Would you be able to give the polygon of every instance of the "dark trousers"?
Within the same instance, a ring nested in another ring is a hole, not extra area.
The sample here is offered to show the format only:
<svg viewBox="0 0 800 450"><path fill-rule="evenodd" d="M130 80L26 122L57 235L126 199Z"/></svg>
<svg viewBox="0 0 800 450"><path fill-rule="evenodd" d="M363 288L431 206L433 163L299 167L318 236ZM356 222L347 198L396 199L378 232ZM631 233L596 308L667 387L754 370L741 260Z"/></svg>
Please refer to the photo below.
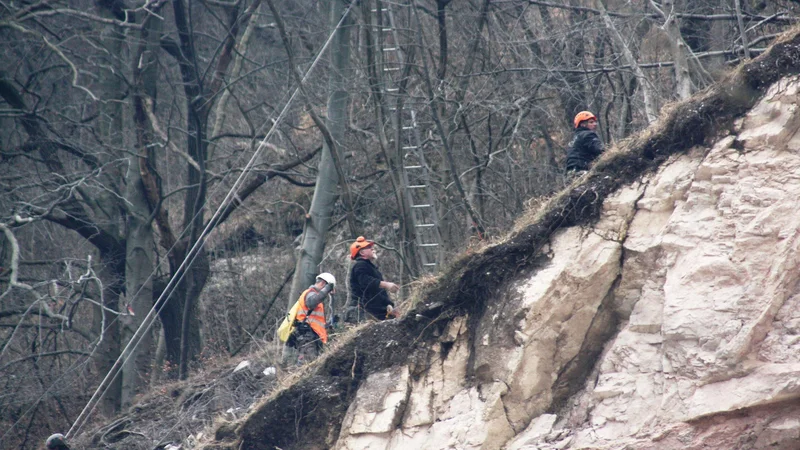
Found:
<svg viewBox="0 0 800 450"><path fill-rule="evenodd" d="M311 361L318 357L322 350L322 342L319 337L308 324L301 323L297 325L284 346L281 364L285 367L291 365L301 365Z"/></svg>

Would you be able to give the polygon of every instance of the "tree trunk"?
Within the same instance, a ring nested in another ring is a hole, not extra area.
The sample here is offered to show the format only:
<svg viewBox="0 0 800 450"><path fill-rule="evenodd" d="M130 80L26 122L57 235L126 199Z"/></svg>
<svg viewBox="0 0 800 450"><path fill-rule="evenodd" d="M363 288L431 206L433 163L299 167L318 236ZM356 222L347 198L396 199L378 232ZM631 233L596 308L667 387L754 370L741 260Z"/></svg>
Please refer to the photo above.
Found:
<svg viewBox="0 0 800 450"><path fill-rule="evenodd" d="M737 23L739 30L740 36L742 41L742 45L745 59L750 59L751 57L748 39L746 33L746 29L743 21L741 4L740 0L734 0L735 11L737 18Z"/></svg>
<svg viewBox="0 0 800 450"><path fill-rule="evenodd" d="M655 101L655 95L650 85L648 80L622 35L614 24L608 13L602 0L598 0L597 4L606 27L621 51L624 60L632 69L638 80L643 97L646 119L648 123L654 122L658 116L658 111Z"/></svg>
<svg viewBox="0 0 800 450"><path fill-rule="evenodd" d="M155 243L149 219L149 206L144 198L138 171L131 170L126 181L129 192L128 197L130 212L127 219L128 233L126 243L126 299L130 308L134 311L134 315L127 315L122 317L122 346L127 345L153 305L152 281L150 276L153 272L155 259ZM152 356L151 348L152 342L150 331L144 333L138 344L133 350L127 362L123 367L122 390L121 400L123 409L131 404L140 387L147 381L146 374L151 370Z"/></svg>
<svg viewBox="0 0 800 450"><path fill-rule="evenodd" d="M661 7L664 9L660 9L651 1L655 9L659 12L665 21L662 27L670 43L670 48L674 63L674 69L676 85L676 93L679 99L683 100L688 98L692 95L693 86L690 75L689 64L687 56L687 47L680 30L680 25L674 11L675 6L673 0L663 0Z"/></svg>
<svg viewBox="0 0 800 450"><path fill-rule="evenodd" d="M445 79L448 65L448 56L447 23L446 8L451 0L436 0L437 10L437 19L439 43L439 66L437 72L437 79L441 81Z"/></svg>
<svg viewBox="0 0 800 450"><path fill-rule="evenodd" d="M337 197L337 184L338 178L330 148L325 141L320 160L315 190L304 229L303 240L297 262L288 304L294 304L302 291L314 282L323 253L326 233L331 223L331 217ZM338 143L342 142L347 119L347 105L349 97L346 87L350 69L350 31L351 21L348 16L337 30L330 49L331 64L326 124L334 141ZM343 0L334 0L331 5L330 20L331 29L337 26L345 8Z"/></svg>
<svg viewBox="0 0 800 450"><path fill-rule="evenodd" d="M110 372L120 354L120 328L117 316L98 306L94 306L93 331L100 339L97 350L94 354L95 368L101 378ZM96 276L102 283L98 282L98 298L102 298L103 305L110 310L117 311L125 268L124 254L113 250L101 250L98 264L94 267ZM111 380L105 394L100 401L99 406L102 413L108 416L112 416L120 411L121 387L121 376L117 375Z"/></svg>
<svg viewBox="0 0 800 450"><path fill-rule="evenodd" d="M151 388L157 384L161 379L161 377L166 355L166 347L163 329L160 328L155 331L151 331L154 335L150 337L154 340L154 353L151 372L150 374L149 381Z"/></svg>
<svg viewBox="0 0 800 450"><path fill-rule="evenodd" d="M126 300L135 315L122 317L122 346L128 345L153 305L153 286L151 276L156 261L155 242L151 217L152 211L142 179L143 169L140 165L154 164L155 156L152 150L152 135L145 109L147 100L154 103L157 91L158 62L156 56L159 46L161 22L148 15L142 23L141 40L133 64L134 96L134 122L136 126L136 141L138 154L132 167L139 169L126 171L126 198L128 202L126 253ZM122 393L121 399L123 408L129 406L140 387L147 382L145 374L152 369L152 332L144 332L137 346L132 349L128 362L123 366Z"/></svg>
<svg viewBox="0 0 800 450"><path fill-rule="evenodd" d="M189 365L202 350L202 340L200 330L201 326L198 315L198 300L207 281L210 271L210 264L205 250L200 248L194 261L187 269L187 274L182 283L178 284L174 295L178 294L176 299L182 307L182 314L180 320L180 358L179 375L180 379L187 379L189 371Z"/></svg>
<svg viewBox="0 0 800 450"><path fill-rule="evenodd" d="M558 91L560 103L563 107L564 121L570 125L575 114L585 108L585 101L572 90L582 85L582 74L575 72L569 72L562 75L563 85ZM563 39L554 39L546 48L552 47L552 55L555 60L565 66L571 66L578 65L584 51L584 44L582 39L574 39L570 41ZM543 61L547 61L538 43L539 39L533 33L526 19L521 22L528 37L532 53ZM538 6L539 12L542 18L542 24L550 28L543 31L547 34L556 34L556 30L552 25L558 22L550 13L549 7ZM581 13L571 9L567 13L571 23L581 18Z"/></svg>
<svg viewBox="0 0 800 450"><path fill-rule="evenodd" d="M239 42L236 47L233 66L230 74L230 78L234 78L240 75L243 64L245 58L243 57L247 52L251 38L254 34L259 15L259 6L254 8L255 12L251 15L246 28ZM231 90L225 87L214 110L214 122L209 136L213 139L221 133L226 117L226 108L231 97ZM209 152L209 158L213 159L213 148Z"/></svg>
<svg viewBox="0 0 800 450"><path fill-rule="evenodd" d="M168 361L179 366L179 377L184 380L188 375L189 363L199 352L201 345L196 303L208 277L210 267L203 246L198 247L195 254L188 253L199 238L204 228L207 183L205 168L208 146L206 131L210 105L210 96L205 92L201 84L194 39L191 29L189 14L182 0L173 0L172 4L179 40L180 49L179 66L182 78L187 115L187 152L195 164L187 164L187 178L188 186L184 200L183 228L189 231L169 253L170 274L181 279L168 298L161 315L164 328ZM219 63L208 91L214 93L222 84L221 76L225 73L230 62L230 52L239 28L235 20L228 37L219 56ZM183 260L189 256L189 262L183 275L178 270ZM238 15L238 7L233 7L231 14Z"/></svg>

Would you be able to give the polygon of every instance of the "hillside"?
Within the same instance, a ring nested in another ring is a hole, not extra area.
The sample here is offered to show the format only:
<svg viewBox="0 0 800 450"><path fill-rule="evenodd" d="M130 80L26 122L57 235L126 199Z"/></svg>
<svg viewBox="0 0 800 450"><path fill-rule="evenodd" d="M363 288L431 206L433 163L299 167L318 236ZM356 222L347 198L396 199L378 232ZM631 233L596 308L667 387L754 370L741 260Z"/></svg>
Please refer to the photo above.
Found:
<svg viewBox="0 0 800 450"><path fill-rule="evenodd" d="M219 442L205 448L273 449L458 448L788 448L800 432L796 416L796 321L791 314L796 301L800 223L794 217L800 187L796 106L797 74L800 69L800 35L794 33L711 89L669 110L656 126L628 142L501 243L459 260L401 321L371 325L312 368L305 377L261 403L233 432L218 432Z"/></svg>
<svg viewBox="0 0 800 450"><path fill-rule="evenodd" d="M621 146L532 217L523 219L505 241L461 258L424 293L420 302L400 320L369 325L305 370L294 383L276 391L251 409L249 415L218 427L213 440L205 439L202 449L417 449L708 448L793 448L800 435L798 396L798 277L800 266L800 220L796 216L800 194L800 116L797 112L800 65L800 32L794 32L714 87L666 111L657 124Z"/></svg>

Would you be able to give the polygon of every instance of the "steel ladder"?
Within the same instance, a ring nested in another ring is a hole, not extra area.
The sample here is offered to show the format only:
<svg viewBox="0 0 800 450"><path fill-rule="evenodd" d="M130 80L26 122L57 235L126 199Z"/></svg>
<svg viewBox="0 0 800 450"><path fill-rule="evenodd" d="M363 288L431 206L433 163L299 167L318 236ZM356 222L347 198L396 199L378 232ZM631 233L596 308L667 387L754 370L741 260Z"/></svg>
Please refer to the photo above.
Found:
<svg viewBox="0 0 800 450"><path fill-rule="evenodd" d="M404 155L401 161L403 189L408 203L411 209L410 215L415 229L417 252L424 272L431 273L438 271L443 263L443 248L436 203L431 187L431 169L426 160L418 120L417 109L422 105L408 96L405 100L398 116L395 105L389 106L389 111L397 120L393 120L395 126L399 128L400 144ZM406 57L400 45L393 8L407 8L409 15L411 6L405 2L376 0L377 9L373 9L377 22L374 26L380 34L378 41L380 50L379 62L383 76L382 85L385 98L391 98L401 95L400 89Z"/></svg>

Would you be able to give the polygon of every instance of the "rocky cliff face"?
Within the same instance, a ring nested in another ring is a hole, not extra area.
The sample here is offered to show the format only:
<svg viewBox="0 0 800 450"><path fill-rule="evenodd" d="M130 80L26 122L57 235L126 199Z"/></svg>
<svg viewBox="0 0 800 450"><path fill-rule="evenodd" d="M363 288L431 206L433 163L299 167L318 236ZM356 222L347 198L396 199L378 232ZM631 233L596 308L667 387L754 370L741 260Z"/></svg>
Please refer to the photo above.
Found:
<svg viewBox="0 0 800 450"><path fill-rule="evenodd" d="M800 78L800 38L795 37L740 72L730 83L671 112L662 128L631 143L628 151L610 158L527 226L522 227L506 242L458 263L402 321L373 325L321 362L303 381L271 398L237 429L233 445L243 448L428 449L726 449L797 448L800 437L800 237ZM768 68L775 61L783 61L778 72Z"/></svg>

